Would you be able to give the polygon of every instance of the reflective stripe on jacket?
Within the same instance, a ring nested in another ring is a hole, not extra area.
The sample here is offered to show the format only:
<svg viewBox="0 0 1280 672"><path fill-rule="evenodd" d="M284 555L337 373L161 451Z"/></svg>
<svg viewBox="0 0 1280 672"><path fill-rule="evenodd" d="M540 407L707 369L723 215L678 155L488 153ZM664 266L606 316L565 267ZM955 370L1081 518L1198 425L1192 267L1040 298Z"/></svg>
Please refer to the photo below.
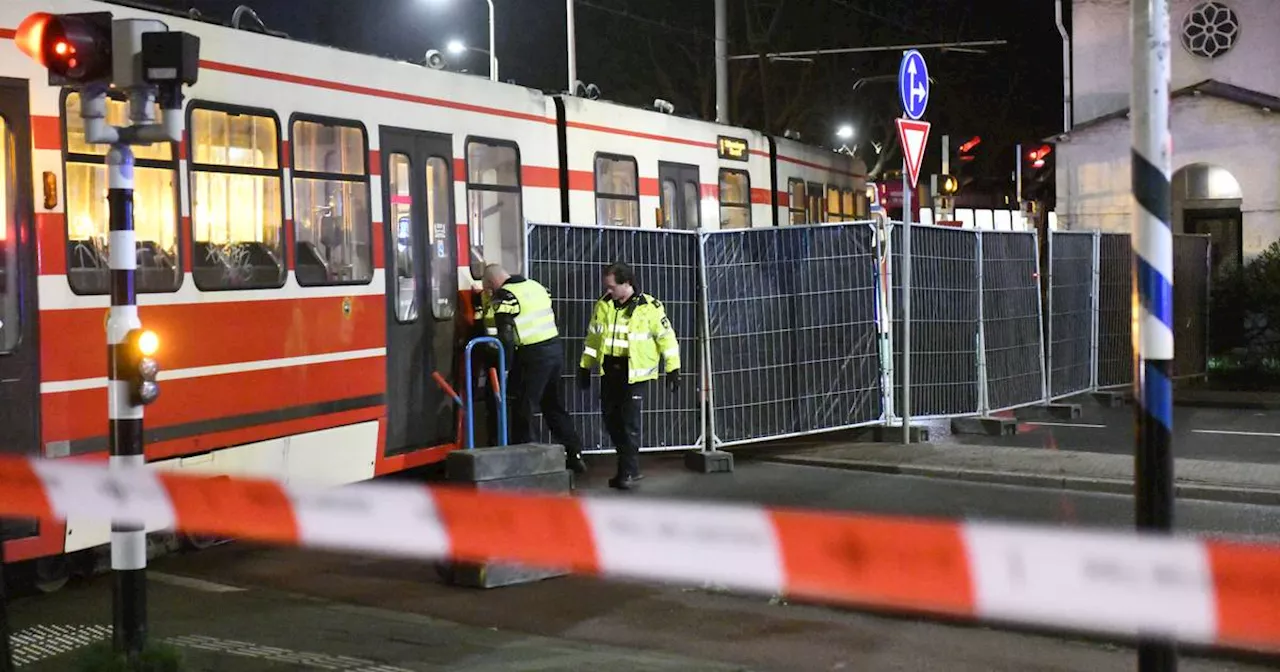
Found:
<svg viewBox="0 0 1280 672"><path fill-rule="evenodd" d="M558 332L550 295L544 287L535 281L517 276L505 283L494 295L485 314L485 327L488 334L497 336L497 320L499 316L508 316L513 320L516 330L517 346L531 345L547 341L558 336Z"/></svg>
<svg viewBox="0 0 1280 672"><path fill-rule="evenodd" d="M597 301L588 328L580 364L581 368L592 369L607 356L626 357L629 362L629 382L634 383L657 379L661 361L665 362L664 370L669 373L680 368L681 364L677 338L661 302L647 294L638 294L621 309L607 294Z"/></svg>

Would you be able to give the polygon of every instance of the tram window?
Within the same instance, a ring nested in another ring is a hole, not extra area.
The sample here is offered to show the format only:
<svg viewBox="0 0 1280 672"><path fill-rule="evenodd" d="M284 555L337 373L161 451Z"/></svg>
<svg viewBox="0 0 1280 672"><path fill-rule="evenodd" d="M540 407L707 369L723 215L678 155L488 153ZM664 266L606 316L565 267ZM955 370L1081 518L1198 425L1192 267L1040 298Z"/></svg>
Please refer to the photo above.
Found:
<svg viewBox="0 0 1280 672"><path fill-rule="evenodd" d="M639 216L638 165L634 157L597 153L594 165L597 218L598 225L607 226L638 227L640 222Z"/></svg>
<svg viewBox="0 0 1280 672"><path fill-rule="evenodd" d="M21 335L18 272L17 198L16 185L15 143L5 118L0 117L0 176L4 181L0 186L0 254L0 353L12 352L17 346Z"/></svg>
<svg viewBox="0 0 1280 672"><path fill-rule="evenodd" d="M827 215L827 221L832 222L839 222L843 220L841 192L837 186L828 185L826 189Z"/></svg>
<svg viewBox="0 0 1280 672"><path fill-rule="evenodd" d="M661 201L662 207L662 228L669 229L676 229L676 213L675 209L678 203L676 183L673 180L667 179L662 181L662 197Z"/></svg>
<svg viewBox="0 0 1280 672"><path fill-rule="evenodd" d="M500 263L508 269L520 269L522 265L521 249L524 237L520 180L520 159L518 145L508 141L468 138L466 145L468 223L470 239L470 268L473 279L479 280L487 263Z"/></svg>
<svg viewBox="0 0 1280 672"><path fill-rule="evenodd" d="M825 209L823 206L823 199L824 185L816 183L808 183L808 202L807 207L808 223L815 224L826 222Z"/></svg>
<svg viewBox="0 0 1280 672"><path fill-rule="evenodd" d="M700 228L700 187L698 183L686 180L683 185L683 190L685 214L685 226L689 229L696 229Z"/></svg>
<svg viewBox="0 0 1280 672"><path fill-rule="evenodd" d="M190 197L194 249L193 279L200 290L222 290L283 287L286 277L279 122L270 112L195 103L188 113L192 149Z"/></svg>
<svg viewBox="0 0 1280 672"><path fill-rule="evenodd" d="M793 225L803 225L807 223L808 219L806 205L807 198L805 184L803 180L791 178L788 183L789 189L789 207L790 223Z"/></svg>
<svg viewBox="0 0 1280 672"><path fill-rule="evenodd" d="M417 273L415 259L415 233L412 221L412 207L413 203L411 190L412 176L410 159L404 154L396 153L389 156L387 177L390 205L388 220L391 224L391 232L396 242L396 252L393 263L397 280L394 300L397 320L401 323L414 323L418 316L417 291Z"/></svg>
<svg viewBox="0 0 1280 672"><path fill-rule="evenodd" d="M438 156L428 158L426 165L426 193L427 219L431 240L431 295L433 316L438 320L449 320L454 316L458 282L456 248L451 233L454 228L450 211L450 197L452 186L448 160Z"/></svg>
<svg viewBox="0 0 1280 672"><path fill-rule="evenodd" d="M105 166L106 145L86 143L79 93L69 93L63 100L63 116L65 131L66 208L68 279L71 289L78 294L107 294L110 285L109 260L109 220L107 172ZM141 292L172 292L178 289L182 280L178 224L177 169L172 143L134 146L134 225L137 250L136 288ZM113 125L127 125L127 107L123 100L109 98L107 102L107 122Z"/></svg>
<svg viewBox="0 0 1280 672"><path fill-rule="evenodd" d="M749 175L745 171L728 169L721 169L719 175L720 211L720 229L728 229L749 228L751 224L750 183Z"/></svg>
<svg viewBox="0 0 1280 672"><path fill-rule="evenodd" d="M845 216L845 221L855 221L857 218L854 193L852 189L845 189L841 191L843 207L842 211Z"/></svg>
<svg viewBox="0 0 1280 672"><path fill-rule="evenodd" d="M293 161L292 186L294 201L293 215L296 240L296 277L299 284L305 286L366 283L372 280L372 260L367 143L364 128L358 122L311 119L295 117L291 125Z"/></svg>

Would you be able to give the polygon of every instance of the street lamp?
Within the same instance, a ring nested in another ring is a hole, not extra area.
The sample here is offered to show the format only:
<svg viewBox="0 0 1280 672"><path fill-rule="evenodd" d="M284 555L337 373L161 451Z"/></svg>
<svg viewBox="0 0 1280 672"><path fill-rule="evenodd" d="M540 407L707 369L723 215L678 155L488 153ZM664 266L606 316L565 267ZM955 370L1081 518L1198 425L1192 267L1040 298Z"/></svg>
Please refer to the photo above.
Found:
<svg viewBox="0 0 1280 672"><path fill-rule="evenodd" d="M489 12L488 19L489 48L487 52L480 50L474 50L483 53L487 53L490 60L490 79L495 82L498 81L498 62L496 56L495 31L494 5L492 0L486 0ZM459 53L466 48L461 42L455 40L449 44L449 51L455 54ZM454 51L454 42L458 42L458 46L462 48L458 51Z"/></svg>
<svg viewBox="0 0 1280 672"><path fill-rule="evenodd" d="M451 39L447 44L446 48L450 55L459 56L468 51L471 51L489 56L491 73L491 80L497 81L497 73L498 59L489 52L485 50L467 46L461 39Z"/></svg>
<svg viewBox="0 0 1280 672"><path fill-rule="evenodd" d="M851 156L855 156L855 151L849 147L849 142L854 139L856 133L854 127L850 124L842 124L837 129L835 133L837 139L841 141L841 145L835 152Z"/></svg>
<svg viewBox="0 0 1280 672"><path fill-rule="evenodd" d="M853 138L855 132L851 124L844 124L839 127L836 132L836 137L844 141L847 141Z"/></svg>

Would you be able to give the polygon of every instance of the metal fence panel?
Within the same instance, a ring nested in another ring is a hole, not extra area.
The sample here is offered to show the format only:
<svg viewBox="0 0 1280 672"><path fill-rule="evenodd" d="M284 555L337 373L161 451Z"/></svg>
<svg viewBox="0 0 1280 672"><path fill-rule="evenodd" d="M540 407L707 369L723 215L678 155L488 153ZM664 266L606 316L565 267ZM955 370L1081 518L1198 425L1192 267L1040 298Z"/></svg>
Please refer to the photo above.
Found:
<svg viewBox="0 0 1280 672"><path fill-rule="evenodd" d="M561 382L567 406L588 451L612 450L612 444L602 425L598 379L589 392L579 391L574 381L586 331L595 303L602 295L601 272L611 262L623 261L635 268L637 289L661 300L680 342L682 366L682 387L674 395L663 385L648 385L644 393L641 443L646 450L680 449L699 445L703 421L701 409L702 352L700 348L698 238L693 233L645 229L586 227L557 224L530 224L526 248L528 275L546 286L552 297L558 326L565 349L565 372ZM544 425L543 440L550 439Z"/></svg>
<svg viewBox="0 0 1280 672"><path fill-rule="evenodd" d="M982 320L988 407L983 411L998 411L1045 401L1045 389L1038 241L1035 232L1000 232L984 231L979 233L981 249L981 296L983 303Z"/></svg>
<svg viewBox="0 0 1280 672"><path fill-rule="evenodd" d="M1132 347L1132 244L1129 234L1103 233L1099 245L1099 278L1097 356L1097 386L1101 388L1131 385L1133 378L1134 355Z"/></svg>
<svg viewBox="0 0 1280 672"><path fill-rule="evenodd" d="M935 227L912 226L911 414L913 418L974 414L979 408L978 337L979 323L978 242L976 231ZM895 413L902 415L901 383L903 343L902 332L902 224L894 223L891 237L892 316Z"/></svg>
<svg viewBox="0 0 1280 672"><path fill-rule="evenodd" d="M1172 375L1179 378L1195 377L1207 374L1208 366L1208 341L1210 289L1210 237L1199 235L1175 235L1173 240L1175 358Z"/></svg>
<svg viewBox="0 0 1280 672"><path fill-rule="evenodd" d="M714 232L703 235L703 246L707 275L707 303L716 436L724 445L875 423L883 418L874 299L876 291L874 229L866 223Z"/></svg>
<svg viewBox="0 0 1280 672"><path fill-rule="evenodd" d="M1052 398L1060 398L1087 391L1092 387L1094 343L1094 277L1096 270L1094 253L1095 235L1091 232L1054 232L1049 235L1049 261L1048 322L1049 393Z"/></svg>

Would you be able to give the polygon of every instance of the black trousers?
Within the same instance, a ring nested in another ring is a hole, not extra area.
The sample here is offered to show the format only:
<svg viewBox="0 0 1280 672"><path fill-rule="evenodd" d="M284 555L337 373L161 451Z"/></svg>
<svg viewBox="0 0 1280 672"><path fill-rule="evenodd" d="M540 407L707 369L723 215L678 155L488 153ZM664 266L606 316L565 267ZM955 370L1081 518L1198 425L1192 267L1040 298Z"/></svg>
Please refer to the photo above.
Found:
<svg viewBox="0 0 1280 672"><path fill-rule="evenodd" d="M641 417L644 383L632 384L628 382L628 362L627 358L606 357L602 366L601 396L604 425L615 447L617 456L617 477L639 477L639 451L641 444Z"/></svg>
<svg viewBox="0 0 1280 672"><path fill-rule="evenodd" d="M513 369L509 375L507 396L510 422L509 432L512 444L529 443L537 436L534 416L536 407L540 409L553 437L565 447L567 457L581 456L582 442L565 407L562 395L563 352L559 338L533 345L517 348Z"/></svg>

